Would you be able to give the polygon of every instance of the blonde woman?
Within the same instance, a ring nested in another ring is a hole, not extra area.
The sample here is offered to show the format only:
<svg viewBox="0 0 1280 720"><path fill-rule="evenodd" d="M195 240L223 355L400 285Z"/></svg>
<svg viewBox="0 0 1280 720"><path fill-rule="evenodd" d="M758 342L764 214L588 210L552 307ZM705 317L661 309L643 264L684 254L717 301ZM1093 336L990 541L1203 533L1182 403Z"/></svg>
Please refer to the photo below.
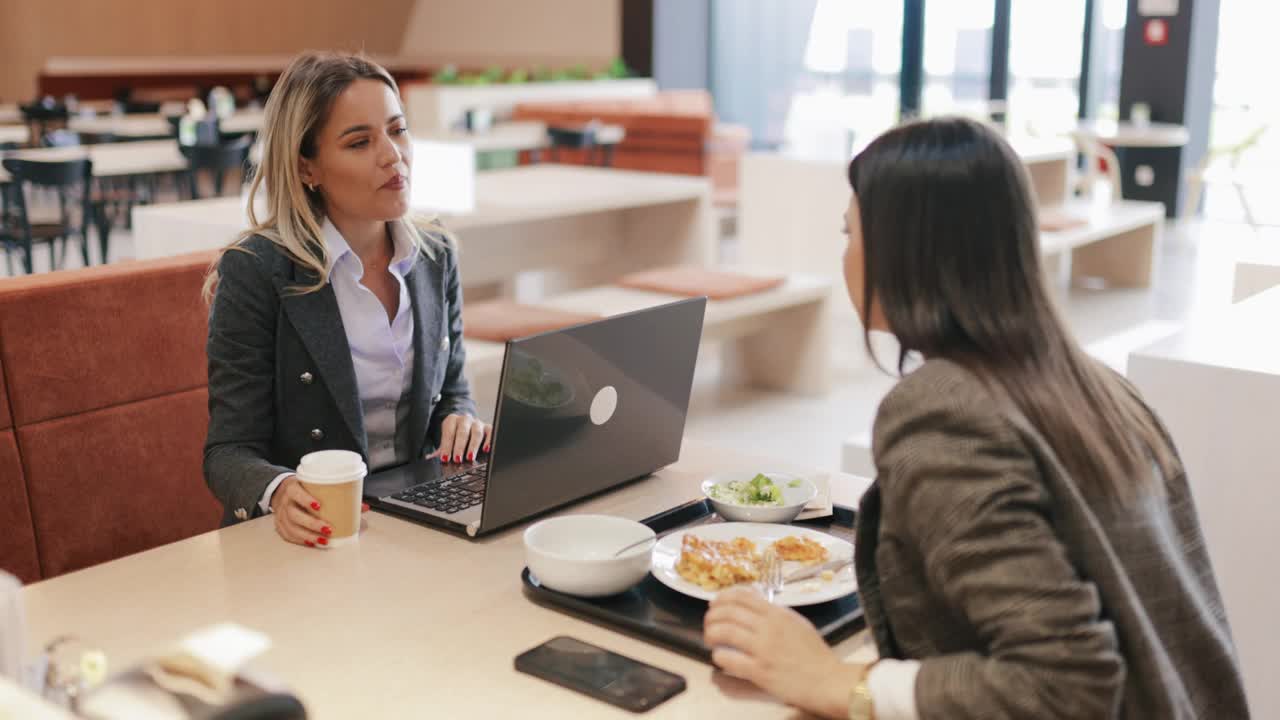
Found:
<svg viewBox="0 0 1280 720"><path fill-rule="evenodd" d="M462 296L455 250L442 227L408 219L412 150L397 84L382 67L357 56L309 53L297 57L279 79L266 106L262 163L250 189L250 230L223 252L205 287L211 306L208 346L210 422L203 465L207 483L225 508L224 525L271 513L278 534L288 542L325 548L329 532L319 503L302 489L292 472L303 455L322 448L358 451L373 470L432 455L451 463L471 462L489 449L491 428L478 420L463 369ZM267 217L258 219L253 200L266 193Z"/></svg>

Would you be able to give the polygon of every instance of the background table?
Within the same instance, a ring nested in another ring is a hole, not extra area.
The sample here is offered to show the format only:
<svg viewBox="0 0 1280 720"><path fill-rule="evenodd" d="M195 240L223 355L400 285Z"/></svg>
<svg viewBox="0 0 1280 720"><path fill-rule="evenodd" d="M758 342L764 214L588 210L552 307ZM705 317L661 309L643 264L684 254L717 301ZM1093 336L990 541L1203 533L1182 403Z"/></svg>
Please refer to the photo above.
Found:
<svg viewBox="0 0 1280 720"><path fill-rule="evenodd" d="M155 140L116 144L109 143L81 146L19 150L7 153L3 156L47 162L88 158L93 162L93 173L95 177L112 177L153 174L185 171L189 164L179 150L176 140ZM0 167L0 182L8 182L11 178L7 171Z"/></svg>
<svg viewBox="0 0 1280 720"><path fill-rule="evenodd" d="M1186 146L1190 138L1189 132L1185 126L1168 123L1153 122L1142 124L1127 122L1101 121L1089 121L1081 123L1075 130L1074 134L1085 136L1112 147L1126 147L1165 148Z"/></svg>
<svg viewBox="0 0 1280 720"><path fill-rule="evenodd" d="M1185 330L1130 354L1127 375L1165 423L1185 465L1242 668L1252 716L1262 718L1280 717L1280 687L1274 680L1274 650L1280 640L1275 611L1280 602L1280 579L1270 555L1280 543L1280 528L1274 517L1280 502L1280 456L1275 445L1280 422L1280 348L1275 332L1280 314L1280 287L1270 288L1222 310L1192 318Z"/></svg>
<svg viewBox="0 0 1280 720"><path fill-rule="evenodd" d="M461 268L470 299L487 294L542 293L608 281L631 269L683 263L709 265L717 258L715 215L711 207L709 184L705 178L547 164L484 172L476 175L476 208L472 213L444 216L445 225L457 234L461 251ZM151 205L133 208L135 248L139 259L168 256L224 246L247 226L245 198L227 197L209 200ZM535 287L510 285L516 276L537 270L544 274Z"/></svg>
<svg viewBox="0 0 1280 720"><path fill-rule="evenodd" d="M173 129L168 116L158 113L117 116L107 115L88 117L74 117L69 120L68 128L76 132L99 135L112 135L124 138L165 138L173 136ZM247 110L238 112L219 121L219 130L224 133L241 133L256 132L261 129L264 117L264 112Z"/></svg>
<svg viewBox="0 0 1280 720"><path fill-rule="evenodd" d="M570 635L683 675L689 689L646 717L732 717L737 719L793 717L794 712L739 681L717 675L702 662L534 604L523 595L519 574L524 564L521 529L509 530L476 543L380 514L371 514L358 545L321 552L287 544L276 537L270 518L259 519L24 588L32 650L59 633L73 633L103 648L117 671L140 662L194 629L229 620L270 633L275 646L253 665L281 679L302 698L313 718L394 717L635 717L513 669L514 656L559 634ZM763 461L686 442L681 462L647 479L569 509L570 513L606 513L640 519L699 496L699 482L712 473L735 469L797 471L790 463ZM870 481L843 475L831 479L834 500L854 505ZM852 653L859 642L851 637L836 649Z"/></svg>

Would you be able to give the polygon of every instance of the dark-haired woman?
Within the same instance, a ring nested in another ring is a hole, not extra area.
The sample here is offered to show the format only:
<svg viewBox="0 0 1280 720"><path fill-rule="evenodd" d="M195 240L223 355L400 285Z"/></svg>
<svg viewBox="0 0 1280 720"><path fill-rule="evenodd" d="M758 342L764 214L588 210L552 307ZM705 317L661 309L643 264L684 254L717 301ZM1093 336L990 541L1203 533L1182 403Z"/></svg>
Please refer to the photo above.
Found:
<svg viewBox="0 0 1280 720"><path fill-rule="evenodd" d="M990 129L968 120L944 119L905 125L878 138L851 162L845 274L850 295L867 327L895 334L903 350L925 360L883 400L874 423L873 450L878 476L860 505L856 567L865 614L882 660L871 666L841 662L804 618L745 589L722 593L706 616L706 638L717 665L798 706L829 718L1245 718L1248 712L1231 636L1182 465L1159 421L1125 381L1088 357L1065 328L1042 281L1033 201L1023 168L1010 147Z"/></svg>

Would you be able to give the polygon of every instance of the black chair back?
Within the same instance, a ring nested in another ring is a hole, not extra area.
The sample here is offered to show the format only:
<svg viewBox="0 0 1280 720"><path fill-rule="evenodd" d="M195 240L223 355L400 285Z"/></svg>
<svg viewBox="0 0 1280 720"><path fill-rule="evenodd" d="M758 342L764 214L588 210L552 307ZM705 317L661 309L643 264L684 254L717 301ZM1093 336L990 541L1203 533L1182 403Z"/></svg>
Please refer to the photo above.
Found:
<svg viewBox="0 0 1280 720"><path fill-rule="evenodd" d="M551 147L555 148L578 149L588 149L596 146L595 128L589 125L577 128L571 128L548 126L547 132Z"/></svg>
<svg viewBox="0 0 1280 720"><path fill-rule="evenodd" d="M225 140L221 137L217 116L209 115L204 119L196 122L195 146L218 146ZM182 116L168 116L168 120L174 137L178 138L180 146L183 145L180 130Z"/></svg>
<svg viewBox="0 0 1280 720"><path fill-rule="evenodd" d="M242 136L230 142L217 144L179 145L179 151L187 158L190 169L226 170L243 166L247 161L253 138L249 136Z"/></svg>
<svg viewBox="0 0 1280 720"><path fill-rule="evenodd" d="M14 182L20 185L24 183L53 188L73 188L88 181L91 176L91 161L87 158L59 161L41 161L16 158L5 158L2 162L3 166L10 174Z"/></svg>
<svg viewBox="0 0 1280 720"><path fill-rule="evenodd" d="M5 202L6 212L0 223L0 235L5 236L7 246L18 243L25 252L24 265L27 273L33 272L32 246L35 238L25 190L27 185L55 189L59 205L59 223L53 235L62 237L79 236L86 267L89 263L88 230L93 218L92 195L92 162L87 158L59 161L40 161L6 157L0 162L11 177L11 186ZM51 242L50 249L51 270L57 268L57 259ZM78 205L80 210L79 224L73 220L72 209Z"/></svg>
<svg viewBox="0 0 1280 720"><path fill-rule="evenodd" d="M82 137L78 132L67 129L57 129L46 133L42 139L42 144L46 147L69 147L80 146L82 143Z"/></svg>
<svg viewBox="0 0 1280 720"><path fill-rule="evenodd" d="M66 105L38 102L38 103L20 105L20 110L27 122L44 122L67 121L71 115Z"/></svg>
<svg viewBox="0 0 1280 720"><path fill-rule="evenodd" d="M196 178L197 171L208 170L213 174L215 192L220 195L222 191L225 171L239 168L244 172L248 163L249 153L254 137L246 135L226 143L216 144L179 145L179 149L188 162L192 199L198 199L199 193Z"/></svg>
<svg viewBox="0 0 1280 720"><path fill-rule="evenodd" d="M601 144L596 134L600 126L599 121L592 121L583 126L573 127L564 127L548 126L547 133L551 156L554 162L559 160L559 150L564 149L585 150L588 162L608 166L612 166L613 144ZM540 153L535 153L536 158Z"/></svg>
<svg viewBox="0 0 1280 720"><path fill-rule="evenodd" d="M121 104L124 114L158 114L161 108L161 104L157 102L131 101L126 101Z"/></svg>

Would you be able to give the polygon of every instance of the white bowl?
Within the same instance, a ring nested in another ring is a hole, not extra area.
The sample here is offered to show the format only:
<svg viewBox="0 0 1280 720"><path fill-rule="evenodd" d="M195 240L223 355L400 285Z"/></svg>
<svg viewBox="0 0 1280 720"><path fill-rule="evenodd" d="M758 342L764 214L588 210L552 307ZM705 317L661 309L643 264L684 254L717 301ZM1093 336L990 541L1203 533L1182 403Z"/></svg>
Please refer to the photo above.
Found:
<svg viewBox="0 0 1280 720"><path fill-rule="evenodd" d="M774 523L783 524L791 522L802 513L806 505L816 497L818 490L812 481L783 473L773 472L734 472L713 476L702 483L701 489L719 515L727 521L742 522ZM782 490L784 503L780 506L744 505L713 498L711 494L711 487L735 481L748 482L758 474L765 474ZM791 483L797 482L797 487L791 487Z"/></svg>
<svg viewBox="0 0 1280 720"><path fill-rule="evenodd" d="M616 552L633 543L655 537L654 531L644 524L623 518L603 515L569 515L543 520L528 528L524 534L527 564L534 577L544 586L563 593L584 597L601 597L621 593L643 580L649 570L653 542L643 543L615 558Z"/></svg>

